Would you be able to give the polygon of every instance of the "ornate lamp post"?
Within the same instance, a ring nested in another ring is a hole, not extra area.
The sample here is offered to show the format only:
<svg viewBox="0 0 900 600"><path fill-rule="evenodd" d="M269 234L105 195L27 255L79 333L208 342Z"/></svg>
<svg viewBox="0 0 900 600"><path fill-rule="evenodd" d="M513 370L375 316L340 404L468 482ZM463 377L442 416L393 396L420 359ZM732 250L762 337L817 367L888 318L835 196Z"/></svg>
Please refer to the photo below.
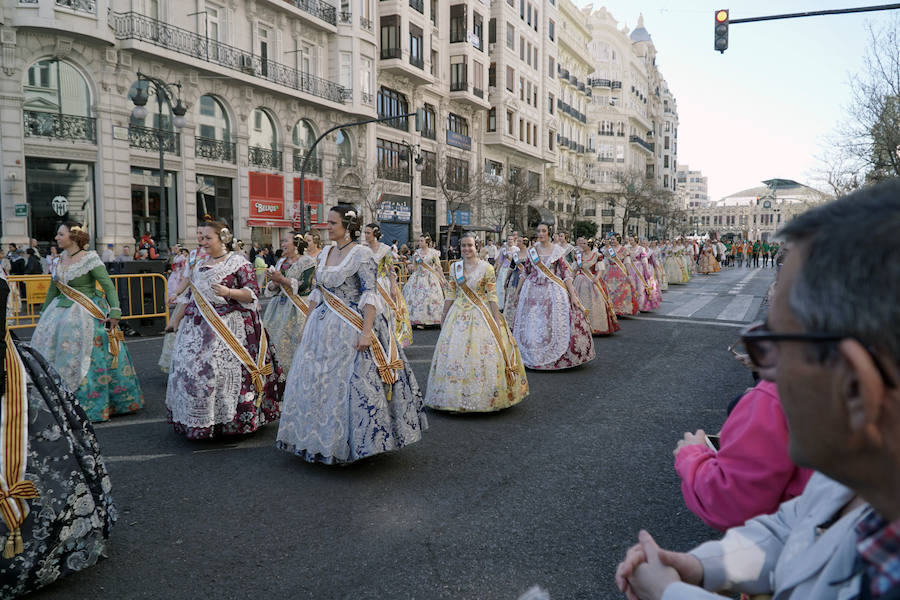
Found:
<svg viewBox="0 0 900 600"><path fill-rule="evenodd" d="M418 150L418 143L415 150L412 145L405 141L401 142L406 148L406 152L400 154L399 163L402 169L405 166L408 170L410 189L409 203L410 211L410 222L408 232L409 239L412 240L413 230L413 216L414 198L413 194L414 186L414 181L413 164L415 164L415 170L420 173L424 171L424 158Z"/></svg>
<svg viewBox="0 0 900 600"><path fill-rule="evenodd" d="M182 129L186 123L185 115L187 111L181 99L181 82L168 83L158 78L137 72L139 85L132 99L135 106L131 113L134 118L143 122L148 113L146 107L148 96L140 82L146 82L153 87L153 91L157 98L159 122L155 128L159 153L160 218L159 239L160 256L167 256L169 247L168 234L168 202L165 175L164 157L166 137L162 125L163 106L167 105L173 115L173 124L176 131L173 132L173 141L178 129ZM176 100L175 105L171 103L174 96ZM173 93L173 88L178 90Z"/></svg>

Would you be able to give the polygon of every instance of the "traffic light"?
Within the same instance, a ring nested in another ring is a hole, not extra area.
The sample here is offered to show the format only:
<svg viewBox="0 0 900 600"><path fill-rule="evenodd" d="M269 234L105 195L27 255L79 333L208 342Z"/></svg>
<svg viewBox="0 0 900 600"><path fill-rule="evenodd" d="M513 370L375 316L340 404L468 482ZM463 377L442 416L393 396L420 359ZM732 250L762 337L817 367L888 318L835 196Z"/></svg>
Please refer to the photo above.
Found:
<svg viewBox="0 0 900 600"><path fill-rule="evenodd" d="M722 53L728 48L729 10L717 10L714 17L715 21L714 38L714 49Z"/></svg>

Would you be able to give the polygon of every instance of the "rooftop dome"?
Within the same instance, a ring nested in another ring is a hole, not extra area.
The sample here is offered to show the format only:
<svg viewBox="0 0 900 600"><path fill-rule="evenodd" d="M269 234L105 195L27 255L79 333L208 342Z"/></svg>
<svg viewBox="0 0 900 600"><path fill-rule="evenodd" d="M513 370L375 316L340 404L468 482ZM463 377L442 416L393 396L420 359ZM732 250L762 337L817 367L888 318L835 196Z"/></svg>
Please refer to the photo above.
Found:
<svg viewBox="0 0 900 600"><path fill-rule="evenodd" d="M649 42L652 44L652 39L649 33L644 26L642 13L639 17L637 28L631 32L630 37L633 43L645 42Z"/></svg>

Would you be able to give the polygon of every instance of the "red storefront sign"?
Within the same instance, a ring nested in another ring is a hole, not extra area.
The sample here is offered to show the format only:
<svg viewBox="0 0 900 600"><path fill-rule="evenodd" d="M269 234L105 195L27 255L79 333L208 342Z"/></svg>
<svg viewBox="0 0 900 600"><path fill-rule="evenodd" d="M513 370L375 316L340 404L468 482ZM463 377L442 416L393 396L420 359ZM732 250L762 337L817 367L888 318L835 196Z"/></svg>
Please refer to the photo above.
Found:
<svg viewBox="0 0 900 600"><path fill-rule="evenodd" d="M285 218L284 181L283 175L249 172L249 211L248 226L255 227L267 227L286 228L291 226L290 222Z"/></svg>
<svg viewBox="0 0 900 600"><path fill-rule="evenodd" d="M323 226L325 221L324 212L323 182L319 180L310 180L304 179L303 183L304 193L304 203L307 211L308 219L308 226L315 227L319 227ZM299 207L300 197L300 178L294 178L293 195L294 206ZM294 220L294 227L298 229L300 225L299 218Z"/></svg>

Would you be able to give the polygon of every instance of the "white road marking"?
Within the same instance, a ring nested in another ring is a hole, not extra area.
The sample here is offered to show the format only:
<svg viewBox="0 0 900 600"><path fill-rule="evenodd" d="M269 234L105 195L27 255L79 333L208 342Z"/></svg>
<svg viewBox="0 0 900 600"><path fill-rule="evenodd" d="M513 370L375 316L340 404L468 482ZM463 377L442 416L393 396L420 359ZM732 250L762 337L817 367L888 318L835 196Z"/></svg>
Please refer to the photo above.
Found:
<svg viewBox="0 0 900 600"><path fill-rule="evenodd" d="M124 456L105 456L104 461L109 463L126 462L144 462L156 459L175 456L175 454L169 453L167 454L148 454Z"/></svg>
<svg viewBox="0 0 900 600"><path fill-rule="evenodd" d="M750 308L755 297L751 295L737 295L726 307L721 313L715 317L717 320L736 321L744 321L746 313Z"/></svg>
<svg viewBox="0 0 900 600"><path fill-rule="evenodd" d="M674 318L643 316L632 316L627 318L630 320L638 320L655 321L677 323L699 325L704 325L735 328L740 329L745 327L747 323L732 323L683 318Z"/></svg>
<svg viewBox="0 0 900 600"><path fill-rule="evenodd" d="M166 418L146 418L144 419L140 419L126 420L122 421L118 420L102 423L93 424L95 429L103 429L127 426L160 423L166 423Z"/></svg>
<svg viewBox="0 0 900 600"><path fill-rule="evenodd" d="M696 297L691 300L664 314L675 317L687 317L691 316L715 300L718 295L714 294L712 295L704 295Z"/></svg>

